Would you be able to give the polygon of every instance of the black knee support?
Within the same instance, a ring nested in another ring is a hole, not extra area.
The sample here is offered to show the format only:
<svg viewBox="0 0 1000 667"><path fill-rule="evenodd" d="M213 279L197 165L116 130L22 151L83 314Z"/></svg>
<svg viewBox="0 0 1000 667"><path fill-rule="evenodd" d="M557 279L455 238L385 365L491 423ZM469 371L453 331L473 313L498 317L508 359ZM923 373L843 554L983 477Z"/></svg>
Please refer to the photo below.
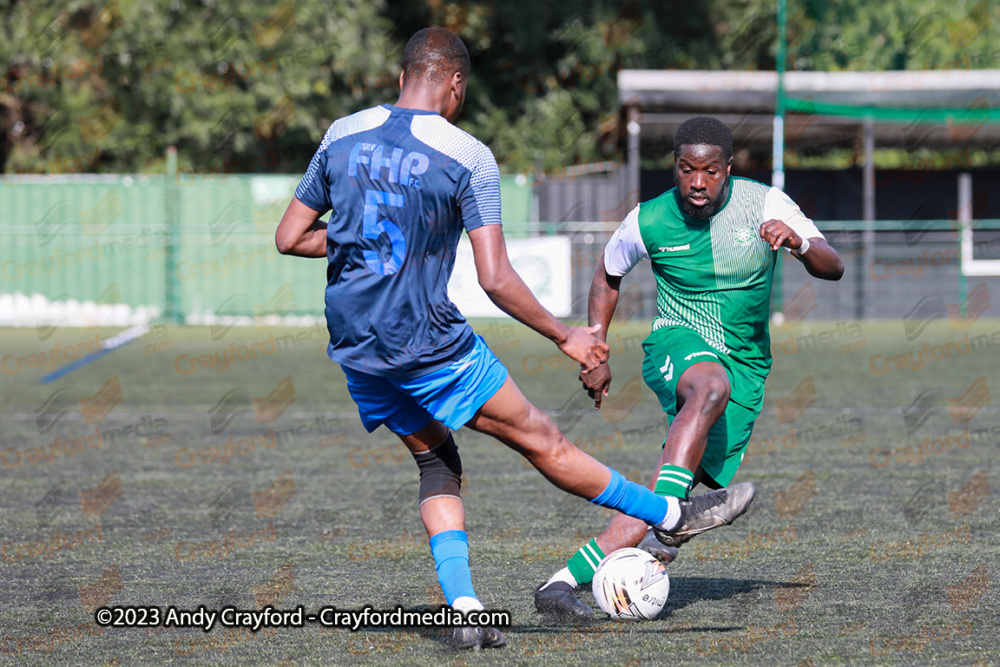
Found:
<svg viewBox="0 0 1000 667"><path fill-rule="evenodd" d="M449 496L460 497L462 466L457 446L450 432L447 439L432 450L413 454L420 472L419 503L423 504L426 500L440 496Z"/></svg>

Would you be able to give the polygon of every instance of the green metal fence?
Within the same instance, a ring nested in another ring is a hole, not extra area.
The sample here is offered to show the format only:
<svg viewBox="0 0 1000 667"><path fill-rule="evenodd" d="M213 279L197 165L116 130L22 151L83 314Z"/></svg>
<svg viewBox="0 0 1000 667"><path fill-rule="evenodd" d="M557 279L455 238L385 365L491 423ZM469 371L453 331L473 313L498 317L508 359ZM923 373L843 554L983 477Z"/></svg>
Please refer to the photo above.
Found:
<svg viewBox="0 0 1000 667"><path fill-rule="evenodd" d="M127 305L131 310L145 309L173 321L203 322L219 316L322 315L325 261L280 256L274 248L273 231L294 191L299 177L282 175L181 175L175 179L163 176L97 175L4 177L0 183L0 294L15 294L61 302L72 301ZM522 178L503 178L502 194L508 213L505 222L509 236L525 236L531 205L531 186Z"/></svg>
<svg viewBox="0 0 1000 667"><path fill-rule="evenodd" d="M221 317L322 316L325 261L279 256L273 245L273 231L297 184L297 177L280 175L86 176L6 177L0 181L0 304L10 309L10 294L38 300L111 304L178 322L212 323ZM979 299L1000 289L1000 277L965 278L960 269L959 235L955 221L818 222L844 257L849 272L840 284L815 284L816 308L803 315L822 319L900 317L936 294L943 305L964 311L973 291ZM608 224L565 223L546 227L569 235L573 241L574 315L585 317L587 291L596 258L610 234ZM512 237L527 234L532 185L512 177L504 180L506 234ZM809 277L793 262L783 261L775 286L775 306L779 310L794 301ZM976 221L977 256L1000 258L1000 221ZM642 270L633 275L643 318L655 313L655 293ZM11 322L10 313L0 313L0 322Z"/></svg>
<svg viewBox="0 0 1000 667"><path fill-rule="evenodd" d="M0 189L0 233L2 240L0 271L0 292L8 294L43 295L53 301L113 300L135 307L149 305L164 309L165 285L164 255L168 225L165 206L166 192L165 178L92 176L68 178L50 177L5 179Z"/></svg>
<svg viewBox="0 0 1000 667"><path fill-rule="evenodd" d="M93 176L71 178L6 179L0 191L0 213L3 250L0 265L0 293L44 296L52 301L94 301L155 309L170 320L197 319L205 313L222 313L236 315L314 313L322 311L322 285L325 269L323 260L310 261L280 256L274 248L273 233L297 180L284 176L204 177Z"/></svg>

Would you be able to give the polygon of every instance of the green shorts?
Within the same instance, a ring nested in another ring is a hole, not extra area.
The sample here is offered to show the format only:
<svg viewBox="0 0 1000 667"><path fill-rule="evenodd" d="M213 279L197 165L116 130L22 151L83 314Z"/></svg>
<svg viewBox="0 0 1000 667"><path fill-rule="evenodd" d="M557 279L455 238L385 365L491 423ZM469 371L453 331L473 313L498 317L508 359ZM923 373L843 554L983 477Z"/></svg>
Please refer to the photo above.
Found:
<svg viewBox="0 0 1000 667"><path fill-rule="evenodd" d="M741 463L752 434L754 422L760 413L762 405L756 401L747 401L733 395L735 385L730 365L732 361L712 347L695 331L682 327L667 327L653 331L643 343L644 357L642 369L645 383L657 395L670 425L677 413L676 389L679 378L691 366L699 362L714 361L726 368L731 388L731 396L723 415L710 429L705 452L700 465L705 473L722 487L729 484ZM755 408L745 407L745 403L756 404Z"/></svg>

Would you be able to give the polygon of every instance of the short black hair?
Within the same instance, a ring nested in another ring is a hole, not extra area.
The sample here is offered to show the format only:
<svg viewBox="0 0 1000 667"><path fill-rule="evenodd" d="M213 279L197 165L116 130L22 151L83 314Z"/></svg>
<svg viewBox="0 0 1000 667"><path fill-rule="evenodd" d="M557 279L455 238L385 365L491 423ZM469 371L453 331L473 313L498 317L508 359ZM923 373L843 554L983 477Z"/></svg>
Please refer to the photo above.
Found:
<svg viewBox="0 0 1000 667"><path fill-rule="evenodd" d="M470 61L467 49L461 39L451 31L441 27L428 27L417 32L409 39L404 50L402 67L407 79L414 80L426 79L435 82L439 82L457 72L461 73L464 79L468 77L470 69Z"/></svg>
<svg viewBox="0 0 1000 667"><path fill-rule="evenodd" d="M682 145L704 145L717 146L721 148L727 162L733 155L733 143L731 131L724 123L714 117L706 116L697 116L684 121L678 128L674 138L673 151L675 160L679 157Z"/></svg>

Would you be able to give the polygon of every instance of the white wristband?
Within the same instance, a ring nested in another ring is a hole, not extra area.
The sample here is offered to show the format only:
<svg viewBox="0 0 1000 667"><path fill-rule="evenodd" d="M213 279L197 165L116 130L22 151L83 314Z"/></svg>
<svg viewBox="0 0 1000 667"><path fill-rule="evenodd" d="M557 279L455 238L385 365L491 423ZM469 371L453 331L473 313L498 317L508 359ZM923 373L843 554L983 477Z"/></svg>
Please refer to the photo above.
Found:
<svg viewBox="0 0 1000 667"><path fill-rule="evenodd" d="M800 247L796 250L788 249L789 253L795 252L800 256L804 255L808 251L810 247L810 242L808 238L802 236L801 240L802 242Z"/></svg>

